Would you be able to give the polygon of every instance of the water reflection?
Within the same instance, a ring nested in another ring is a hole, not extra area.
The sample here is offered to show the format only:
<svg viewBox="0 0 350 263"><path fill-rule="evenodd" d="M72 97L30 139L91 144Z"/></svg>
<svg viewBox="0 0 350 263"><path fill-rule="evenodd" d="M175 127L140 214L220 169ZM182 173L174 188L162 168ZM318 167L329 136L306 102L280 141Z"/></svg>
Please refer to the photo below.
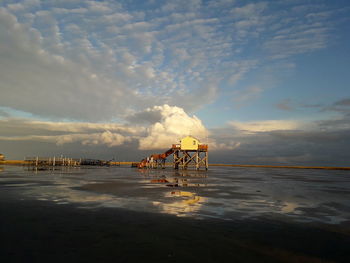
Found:
<svg viewBox="0 0 350 263"><path fill-rule="evenodd" d="M182 191L174 191L166 193L165 197L169 198L173 198L174 201L169 203L161 202L152 202L155 206L160 208L160 212L169 214L173 214L181 217L190 215L199 217L198 213L205 202L206 198L198 196L195 192Z"/></svg>
<svg viewBox="0 0 350 263"><path fill-rule="evenodd" d="M78 166L23 166L23 169L26 171L33 172L36 174L38 174L38 172L46 171L49 172L56 172L65 173L67 172L79 170L81 168Z"/></svg>
<svg viewBox="0 0 350 263"><path fill-rule="evenodd" d="M301 206L300 205L296 203L290 202L285 202L281 209L282 212L285 213L292 213L297 212L296 209Z"/></svg>
<svg viewBox="0 0 350 263"><path fill-rule="evenodd" d="M0 186L3 191L16 191L25 198L32 198L51 201L58 204L75 203L82 207L88 208L105 207L115 207L141 211L160 213L167 213L178 216L186 216L199 218L214 217L233 220L239 218L256 217L277 214L301 221L316 221L337 223L350 219L350 208L348 203L350 192L350 178L346 172L316 172L287 170L214 168L208 171L198 171L192 170L178 171L170 169L140 170L129 168L62 168L42 170L31 170L20 168L6 167L0 178Z"/></svg>
<svg viewBox="0 0 350 263"><path fill-rule="evenodd" d="M174 170L174 176L177 177L184 177L201 178L207 178L208 176L208 172L203 170Z"/></svg>
<svg viewBox="0 0 350 263"><path fill-rule="evenodd" d="M192 192L182 191L172 191L171 193L170 191L170 196L173 197L186 197L186 199L181 201L183 204L188 205L196 203L200 201L201 197Z"/></svg>
<svg viewBox="0 0 350 263"><path fill-rule="evenodd" d="M146 180L145 183L148 188L157 188L164 189L165 187L169 188L191 188L192 191L185 191L181 190L166 192L163 194L164 198L160 200L154 201L151 203L160 210L158 212L172 214L178 216L194 216L199 217L201 208L206 201L206 198L198 195L195 190L200 187L204 188L208 185L204 182L198 181L208 177L207 173L195 171L181 171L173 170L172 172L162 173L147 173L141 172L141 174L147 178L151 177L149 185Z"/></svg>
<svg viewBox="0 0 350 263"><path fill-rule="evenodd" d="M204 170L172 170L174 169L168 170L160 170L154 169L156 170L150 169L140 169L136 171L138 172L138 174L142 176L155 176L160 174L158 173L166 173L171 176L178 177L185 177L200 178L204 178L208 177L208 171Z"/></svg>
<svg viewBox="0 0 350 263"><path fill-rule="evenodd" d="M204 183L191 183L189 179L184 179L175 177L173 178L166 178L166 176L162 176L164 177L157 179L153 179L149 181L152 183L166 183L165 185L168 187L204 187L207 185Z"/></svg>

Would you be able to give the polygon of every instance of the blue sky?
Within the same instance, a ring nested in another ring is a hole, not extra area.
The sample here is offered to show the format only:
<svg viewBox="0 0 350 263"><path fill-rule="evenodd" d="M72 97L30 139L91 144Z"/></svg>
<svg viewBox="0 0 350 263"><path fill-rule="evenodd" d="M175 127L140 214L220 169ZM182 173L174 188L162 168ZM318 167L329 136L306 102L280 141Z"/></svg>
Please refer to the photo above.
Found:
<svg viewBox="0 0 350 263"><path fill-rule="evenodd" d="M24 155L41 155L60 154L105 158L116 155L121 158L134 160L146 153L165 149L184 135L191 134L210 144L214 161L249 163L271 163L347 165L349 151L339 150L349 144L350 114L350 51L350 3L346 1L299 0L269 1L240 1L236 0L204 1L199 0L185 1L52 1L27 0L23 1L1 1L0 6L0 151L11 158L20 158ZM264 149L270 149L268 155Z"/></svg>

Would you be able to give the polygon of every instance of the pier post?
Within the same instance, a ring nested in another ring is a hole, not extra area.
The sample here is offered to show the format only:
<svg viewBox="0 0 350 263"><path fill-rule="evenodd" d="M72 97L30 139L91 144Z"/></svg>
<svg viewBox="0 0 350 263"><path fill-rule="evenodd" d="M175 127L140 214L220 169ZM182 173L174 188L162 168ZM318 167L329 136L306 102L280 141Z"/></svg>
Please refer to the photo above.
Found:
<svg viewBox="0 0 350 263"><path fill-rule="evenodd" d="M206 151L205 154L205 160L206 166L206 170L208 170L208 151Z"/></svg>

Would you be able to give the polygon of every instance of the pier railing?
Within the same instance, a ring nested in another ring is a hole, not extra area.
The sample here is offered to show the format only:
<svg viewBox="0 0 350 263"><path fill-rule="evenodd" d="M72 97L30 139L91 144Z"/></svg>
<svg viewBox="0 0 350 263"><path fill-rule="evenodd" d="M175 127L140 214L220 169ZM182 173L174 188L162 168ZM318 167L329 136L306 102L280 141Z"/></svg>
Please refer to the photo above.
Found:
<svg viewBox="0 0 350 263"><path fill-rule="evenodd" d="M64 157L40 157L36 156L38 157L26 157L24 161L25 161L25 164L32 166L79 166L81 163L81 159L76 159Z"/></svg>

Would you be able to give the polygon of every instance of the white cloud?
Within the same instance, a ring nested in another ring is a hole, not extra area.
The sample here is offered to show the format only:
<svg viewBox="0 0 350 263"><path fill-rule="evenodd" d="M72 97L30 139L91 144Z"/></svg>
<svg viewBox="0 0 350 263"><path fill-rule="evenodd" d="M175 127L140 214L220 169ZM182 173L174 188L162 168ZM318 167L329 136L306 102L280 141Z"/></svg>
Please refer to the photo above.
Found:
<svg viewBox="0 0 350 263"><path fill-rule="evenodd" d="M228 84L234 86L244 75L255 67L258 63L258 61L256 60L246 60L248 61L244 61L233 63L231 70L231 75L228 79Z"/></svg>
<svg viewBox="0 0 350 263"><path fill-rule="evenodd" d="M244 78L255 69L267 68L272 59L286 59L296 54L312 52L328 45L333 25L326 20L336 13L329 12L322 7L302 9L301 15L296 11L276 13L272 11L285 5L279 1L244 4L229 0L205 2L199 1L182 1L174 3L157 3L145 2L141 11L127 2L119 3L112 1L77 1L23 1L18 4L4 5L0 10L0 70L1 105L52 119L63 119L91 121L104 121L123 116L129 111L135 112L165 103L178 106L188 112L192 112L212 102L222 94L238 94L233 92ZM254 98L264 90L260 88L247 88L237 95L243 100ZM248 87L258 87L253 83Z"/></svg>
<svg viewBox="0 0 350 263"><path fill-rule="evenodd" d="M239 18L247 18L256 17L260 14L266 9L267 5L267 3L265 2L262 2L258 3L253 3L245 5L241 7L236 7L231 10L231 13L235 16Z"/></svg>
<svg viewBox="0 0 350 263"><path fill-rule="evenodd" d="M7 141L34 141L47 142L54 143L60 146L61 145L77 142L79 142L83 145L105 145L108 147L113 147L121 145L126 142L131 141L132 138L123 136L123 135L117 133L113 133L109 131L107 131L100 133L79 134L57 135L37 135L15 136L0 136L0 140Z"/></svg>
<svg viewBox="0 0 350 263"><path fill-rule="evenodd" d="M108 131L106 131L102 133L84 134L77 134L63 135L55 137L57 145L61 145L67 143L72 143L77 141L84 145L107 145L108 147L112 147L121 145L128 141L132 140L131 139L130 137L126 137L122 135L117 133L113 133L107 130Z"/></svg>
<svg viewBox="0 0 350 263"><path fill-rule="evenodd" d="M86 120L110 119L116 116L124 114L124 109L129 108L139 110L163 102L175 104L179 100L184 102L193 94L207 93L205 100L188 102L179 105L188 109L193 109L215 97L215 86L208 89L200 82L208 64L203 54L192 52L191 63L185 67L179 63L181 58L174 57L172 66L169 59L165 59L166 48L171 49L163 44L154 28L160 26L147 21L136 21L132 14L117 8L105 20L89 15L86 8L72 5L71 9L61 8L35 11L35 23L28 25L21 24L17 18L6 9L1 9L2 25L0 32L0 39L6 39L6 45L2 45L1 60L2 67L7 68L0 73L2 95L0 102L4 106L47 117ZM108 28L105 23L113 23L122 14L123 21L133 19L123 26L114 25L120 35L111 37L111 32L101 31L99 27ZM102 12L109 12L113 5L91 1L86 6ZM207 76L205 82L213 82L211 78L218 78L216 73ZM209 21L198 19L193 22L195 26ZM176 64L185 70L178 72L171 67ZM188 82L194 82L196 88L192 89ZM181 40L181 44L196 46ZM68 15L74 12L77 20ZM62 17L70 23L62 23ZM150 58L145 60L141 58L146 55ZM84 16L85 24L81 23ZM16 95L22 93L22 98ZM203 92L199 91L203 85Z"/></svg>
<svg viewBox="0 0 350 263"><path fill-rule="evenodd" d="M169 147L174 143L178 143L179 139L187 135L191 135L196 137L201 140L205 140L205 139L208 134L208 130L205 128L200 119L195 116L191 116L187 115L183 109L178 107L172 106L165 105L161 106L155 106L150 109L145 110L151 112L159 112L161 115L161 120L155 123L148 128L146 137L140 139L140 149L165 149Z"/></svg>
<svg viewBox="0 0 350 263"><path fill-rule="evenodd" d="M138 138L139 134L145 131L145 128L113 123L87 123L65 122L35 121L37 120L13 118L6 118L0 119L0 133L4 136L0 136L0 140L13 141L38 141L56 143L57 145L61 145L70 143L79 142L84 145L105 145L109 147L118 146L130 141L135 138Z"/></svg>
<svg viewBox="0 0 350 263"><path fill-rule="evenodd" d="M89 1L87 1L88 6L91 11L101 13L107 13L111 11L111 7L110 9L108 2Z"/></svg>
<svg viewBox="0 0 350 263"><path fill-rule="evenodd" d="M349 99L344 99L336 102L331 106L343 113L343 119L331 119L315 122L307 122L299 120L276 120L245 122L232 121L225 126L208 131L198 117L189 115L181 108L167 105L157 106L133 113L125 117L133 124L121 123L95 123L55 122L13 118L4 116L0 121L0 145L6 155L20 158L24 155L38 155L49 156L53 154L72 154L77 157L86 156L96 156L96 158L116 156L121 159L128 155L128 160L136 161L143 153L139 150L152 150L159 152L166 150L184 136L191 134L199 138L202 143L208 143L212 162L270 164L276 164L287 163L296 165L311 162L321 163L330 165L334 162L344 166L350 153L339 151L339 147L348 149L349 136L348 113ZM12 149L20 146L21 150L15 154ZM227 154L227 151L234 151L234 154ZM146 119L142 123L140 119Z"/></svg>
<svg viewBox="0 0 350 263"><path fill-rule="evenodd" d="M219 143L214 140L213 140L209 142L209 150L220 151L224 150L225 151L229 150L230 151L234 150L240 147L241 146L241 142L235 141L228 141L220 143Z"/></svg>
<svg viewBox="0 0 350 263"><path fill-rule="evenodd" d="M324 16L318 16L312 13L305 13L305 15L308 19L302 22L288 18L280 19L280 28L273 33L273 37L268 40L263 44L263 48L271 54L271 58L276 59L284 59L297 54L308 53L327 47L331 39L330 36L331 30L333 26L331 23L327 23L323 22Z"/></svg>
<svg viewBox="0 0 350 263"><path fill-rule="evenodd" d="M264 120L264 121L242 122L235 121L231 121L230 120L229 125L238 130L242 132L247 134L251 134L263 132L279 131L284 130L297 130L301 128L304 124L298 121L278 120Z"/></svg>
<svg viewBox="0 0 350 263"><path fill-rule="evenodd" d="M40 4L40 0L25 0L18 3L10 4L6 5L8 6L6 7L12 11L18 12L19 11L23 11L31 7L35 6L39 6Z"/></svg>
<svg viewBox="0 0 350 263"><path fill-rule="evenodd" d="M7 8L13 11L21 11L25 9L25 8L22 4L18 3L14 3L16 4L9 4L8 3Z"/></svg>
<svg viewBox="0 0 350 263"><path fill-rule="evenodd" d="M53 8L53 12L59 14L82 14L88 12L88 9L84 8L74 8L70 9L66 8Z"/></svg>
<svg viewBox="0 0 350 263"><path fill-rule="evenodd" d="M38 31L30 30L23 25L19 24L14 16L1 9L1 15L0 38L2 42L0 49L1 60L0 85L2 93L0 100L1 105L41 115L54 117L84 119L109 119L123 107L121 102L127 102L130 94L124 83L106 76L99 78L91 79L90 76L99 76L89 64L82 65L77 61L73 60L65 55L52 54L41 47L42 37ZM87 50L91 49L91 43L86 39L81 39L80 48ZM125 99L120 100L121 96Z"/></svg>
<svg viewBox="0 0 350 263"><path fill-rule="evenodd" d="M105 131L109 131L113 133L117 133L122 134L128 136L132 136L137 135L144 132L145 128L138 126L134 126L125 124L113 123L70 122L62 122L40 121L31 119L21 118L5 117L0 120L0 134L8 134L10 137L12 133L23 135L29 134L33 135L42 134L46 135L55 134L81 134L102 133Z"/></svg>
<svg viewBox="0 0 350 263"><path fill-rule="evenodd" d="M39 121L29 119L7 118L0 119L0 134L5 135L0 137L0 140L13 141L38 141L55 143L61 145L79 142L84 145L104 145L111 147L122 145L133 140L139 142L139 148L143 150L156 149L166 149L183 137L190 134L201 140L205 140L208 134L208 131L196 116L190 116L181 108L167 105L150 107L141 112L137 112L125 117L129 120L132 121L133 125L116 123L91 123L61 122ZM16 133L12 132L17 129Z"/></svg>

